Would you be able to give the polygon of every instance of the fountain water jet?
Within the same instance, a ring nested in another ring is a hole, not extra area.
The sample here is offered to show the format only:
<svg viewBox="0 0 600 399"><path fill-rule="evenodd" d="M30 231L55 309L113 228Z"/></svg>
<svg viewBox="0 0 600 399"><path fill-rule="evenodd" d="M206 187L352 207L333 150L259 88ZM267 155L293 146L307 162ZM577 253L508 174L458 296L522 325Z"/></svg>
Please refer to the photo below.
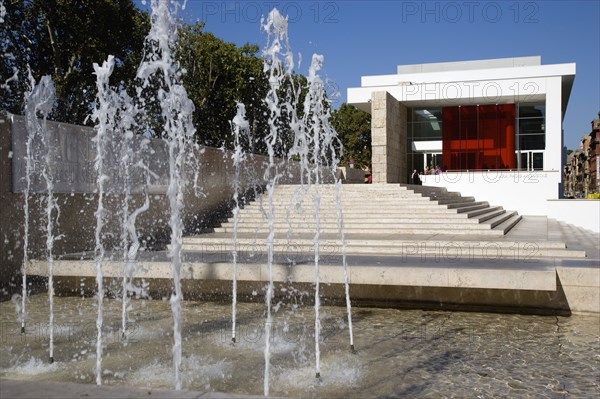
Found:
<svg viewBox="0 0 600 399"><path fill-rule="evenodd" d="M28 243L29 235L29 199L31 184L31 176L34 170L37 156L45 153L41 167L46 186L46 229L47 233L46 246L47 257L49 266L49 275L48 288L50 307L49 313L50 351L49 358L51 363L53 362L54 340L54 323L53 298L54 294L53 279L53 270L54 258L52 253L54 242L53 228L54 222L52 215L54 210L58 211L53 192L53 180L50 168L51 160L51 147L46 126L46 121L54 106L55 96L54 85L49 75L43 76L37 85L29 69L28 74L31 90L26 94L25 103L25 110L28 138L26 144L26 188L24 192L24 256L22 272L22 278L21 333L25 333L27 286ZM43 120L41 126L38 119L38 113L42 114ZM34 148L36 143L40 145L37 152Z"/></svg>
<svg viewBox="0 0 600 399"><path fill-rule="evenodd" d="M290 128L294 135L293 145L287 155L288 160L299 158L301 186L294 194L292 200L300 204L304 193L314 185L313 200L315 231L313 241L315 276L315 321L314 325L315 349L315 376L320 379L320 333L321 329L320 314L320 206L321 197L320 190L325 167L329 167L336 181L335 174L339 160L336 154L337 147L341 147L337 135L328 122L329 112L324 106L327 100L322 79L317 75L323 64L323 55L313 55L308 77L307 92L303 105L303 117L298 119L297 108L301 88L295 86L292 71L294 65L287 34L287 21L275 8L263 23L263 29L268 32L269 37L265 51L265 71L269 72L270 89L266 102L271 112L269 122L271 129L267 142L269 149L270 162L268 171L265 175L265 180L269 180L267 187L269 198L269 209L268 213L269 233L267 244L269 279L266 298L267 308L265 355L265 395L268 395L268 383L270 363L269 344L270 346L271 302L273 293L272 276L273 248L274 233L273 224L273 191L278 178L277 169L273 175L270 170L275 166L273 161L274 145L281 138L277 136L277 123L282 116L282 109L286 111ZM343 216L341 212L341 187L338 186L336 195L338 228L343 247L345 239L343 235ZM351 312L346 264L344 263L348 318L351 327ZM278 92L287 78L290 83L290 88L283 99L279 99ZM292 236L290 217L291 205L287 212L288 226L288 239ZM354 350L353 337L350 331L351 350Z"/></svg>
<svg viewBox="0 0 600 399"><path fill-rule="evenodd" d="M302 120L297 117L296 109L301 88L292 72L294 65L287 34L287 20L274 10L262 27L269 33L269 40L265 54L265 71L269 76L270 91L265 101L269 109L270 130L267 139L269 161L265 176L269 201L269 215L270 233L267 242L269 269L269 284L266 297L267 311L265 353L265 395L269 390L270 348L272 320L274 241L274 194L279 180L283 175L283 159L275 158L287 154L275 152L287 145L288 133L294 132L301 163L305 166L300 174L304 189L314 184L314 215L317 227L314 239L315 283L315 348L317 376L320 376L320 299L319 295L320 231L320 186L323 182L323 171L326 140L322 126L324 93L321 81L317 74L323 57L314 56L308 87L309 94L304 104L305 112ZM183 167L189 156L190 139L194 132L191 122L193 107L179 81L181 74L173 60L172 47L176 39L176 28L167 1L153 1L152 29L147 38L148 53L137 74L143 89L159 86L157 97L161 107L165 141L169 151L169 183L167 192L170 210L171 243L169 255L172 260L174 292L170 300L173 316L173 362L176 389L181 389L182 337L181 302L183 298L180 279L183 193L186 183ZM132 163L132 128L135 111L123 90L118 96L109 86L109 79L115 64L114 58L110 56L101 66L95 65L98 93L93 118L97 124L95 165L97 172L98 205L95 213L96 219L94 260L96 272L97 297L96 384L102 384L102 365L104 310L103 264L110 254L105 251L103 240L105 226L108 222L108 200L110 193L108 165L102 160L108 150L121 149L121 162L124 166L124 194L120 218L122 227L120 236L123 262L121 327L124 337L127 326L127 314L128 292L132 291L132 265L135 261L140 244L135 231L135 218L149 207L147 191L144 205L131 213L130 173L133 167L146 170L147 180L152 173L144 162ZM235 217L240 211L240 167L243 157L240 148L240 131L249 132L248 124L243 115L243 104L238 106L238 118L232 122L232 128L239 127L234 158L237 167L234 199L236 204ZM233 329L231 338L235 343L236 307L236 279L234 278L234 302L232 306ZM237 238L234 234L234 266L237 259L236 246ZM290 131L281 128L289 122ZM119 147L117 133L123 136ZM196 190L197 174L194 179Z"/></svg>
<svg viewBox="0 0 600 399"><path fill-rule="evenodd" d="M344 282L347 316L349 333L350 347L351 352L355 353L352 322L352 309L350 295L350 289L347 260L347 245L344 228L343 217L341 193L341 178L336 178L335 188L336 190L336 216L338 228L338 232L342 246L342 262L344 277ZM334 175L337 168L337 162L334 162L335 168L332 168Z"/></svg>
<svg viewBox="0 0 600 399"><path fill-rule="evenodd" d="M151 29L145 40L150 50L138 70L137 77L143 81L143 88L150 87L152 76L160 80L160 87L157 94L163 120L163 137L168 146L169 158L169 183L167 191L169 200L170 214L169 224L171 231L171 246L169 254L172 263L174 291L170 299L174 322L173 331L174 340L173 349L173 364L176 390L181 390L181 360L182 356L181 327L181 303L183 296L181 285L181 256L183 224L181 214L183 207L183 192L186 182L182 175L183 168L195 129L192 122L194 105L188 97L185 89L179 81L181 73L177 68L174 58L173 49L177 40L177 26L167 0L152 0ZM173 3L175 14L179 6L178 1Z"/></svg>
<svg viewBox="0 0 600 399"><path fill-rule="evenodd" d="M316 181L323 170L329 170L335 183L336 221L340 241L342 245L342 259L347 316L349 331L350 348L351 352L355 352L352 325L352 313L347 262L347 246L344 229L342 203L342 183L341 176L337 176L338 166L343 153L343 147L334 129L330 124L330 107L323 107L328 101L324 88L324 83L317 73L321 69L325 58L321 55L314 54L309 72L309 94L305 101L310 101L308 109L312 116L312 127L319 130L320 138L315 130L313 141L318 139L315 145L313 161L317 166ZM315 212L320 211L315 207Z"/></svg>
<svg viewBox="0 0 600 399"><path fill-rule="evenodd" d="M122 338L127 339L127 310L130 303L129 294L140 291L133 284L133 276L136 269L135 263L140 247L139 239L136 227L136 221L138 216L149 209L150 202L147 189L150 184L150 176L157 177L141 159L135 162L136 156L134 152L133 141L134 135L133 130L136 123L136 118L143 112L134 105L133 99L128 95L126 91L122 90L119 95L120 107L120 116L117 128L121 142L121 157L120 162L123 169L123 184L124 196L122 208L121 245L123 252L122 304L122 317L121 324ZM132 186L131 173L139 169L145 175L146 181L144 188L144 201L142 205L130 212L130 205ZM148 139L142 139L138 149L142 154L148 150Z"/></svg>
<svg viewBox="0 0 600 399"><path fill-rule="evenodd" d="M105 250L102 238L102 232L105 221L104 197L105 183L108 179L104 169L104 160L106 156L106 148L109 143L111 132L115 125L115 118L116 114L114 93L109 86L109 79L114 67L114 57L110 56L101 66L94 64L94 68L97 79L97 105L91 117L96 121L96 135L94 139L96 146L96 156L94 165L97 175L98 204L95 214L96 218L95 239L95 262L96 270L97 302L98 311L96 323L97 334L96 349L96 385L102 385L102 352L103 340L102 336L103 318L103 301L105 293L103 283L103 275L102 266L105 254Z"/></svg>
<svg viewBox="0 0 600 399"><path fill-rule="evenodd" d="M240 171L244 157L242 148L240 135L245 134L250 137L249 124L245 115L245 108L244 104L237 102L237 114L232 121L232 128L234 135L234 152L232 157L235 170L234 183L233 181L234 191L233 197L235 206L233 210L234 222L234 231L232 241L232 266L233 270L232 283L232 342L236 343L236 315L237 293L237 262L238 258L237 247L237 228L239 220L239 216L240 208L239 204L240 186Z"/></svg>
<svg viewBox="0 0 600 399"><path fill-rule="evenodd" d="M133 152L131 142L133 135L131 131L135 116L131 115L134 107L128 107L130 100L125 91L121 95L122 107L129 108L124 111L126 118L120 121L121 133L123 137L121 143L121 156L120 163L123 168L123 190L124 194L122 210L121 231L121 245L123 252L123 267L122 290L122 322L121 324L122 338L126 338L128 296L128 291L127 287L128 279L133 273L133 268L129 261L129 238L129 233L128 224L130 217L129 208L131 197L131 167Z"/></svg>
<svg viewBox="0 0 600 399"><path fill-rule="evenodd" d="M273 282L273 263L275 230L274 225L274 208L273 195L278 181L282 176L275 158L275 147L280 139L277 124L282 115L278 91L281 87L286 77L290 77L293 66L293 56L290 50L287 33L288 20L279 13L277 9L273 9L269 14L267 20L262 20L262 27L268 34L267 45L263 53L265 57L264 71L268 73L269 89L265 101L269 110L269 132L266 138L269 161L264 177L267 182L268 204L268 216L269 234L267 238L267 263L269 280L265 297L267 309L267 315L265 323L265 344L264 355L265 359L264 382L264 395L269 396L270 356L270 345L272 322L272 300L274 291ZM280 58L282 49L284 51L285 65Z"/></svg>
<svg viewBox="0 0 600 399"><path fill-rule="evenodd" d="M307 127L308 132L312 131L311 143L312 145L312 159L314 179L314 192L313 196L314 206L315 230L314 243L315 285L315 302L314 306L315 312L315 374L316 378L320 378L320 334L321 330L320 311L320 271L319 266L320 258L319 254L320 244L320 199L321 201L320 191L322 158L321 149L321 140L322 128L320 118L323 111L322 107L324 98L322 80L317 76L317 72L321 67L323 56L313 55L308 78L308 91L304 105L304 122Z"/></svg>

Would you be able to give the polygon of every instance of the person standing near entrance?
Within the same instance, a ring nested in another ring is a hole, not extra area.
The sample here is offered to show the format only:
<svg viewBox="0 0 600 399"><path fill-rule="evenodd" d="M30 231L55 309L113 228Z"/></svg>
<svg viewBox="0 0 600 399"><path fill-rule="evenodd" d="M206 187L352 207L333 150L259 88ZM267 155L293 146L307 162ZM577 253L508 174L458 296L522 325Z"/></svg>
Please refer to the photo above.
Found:
<svg viewBox="0 0 600 399"><path fill-rule="evenodd" d="M419 175L418 171L415 169L412 175L412 181L414 185L421 185L422 183L420 178Z"/></svg>

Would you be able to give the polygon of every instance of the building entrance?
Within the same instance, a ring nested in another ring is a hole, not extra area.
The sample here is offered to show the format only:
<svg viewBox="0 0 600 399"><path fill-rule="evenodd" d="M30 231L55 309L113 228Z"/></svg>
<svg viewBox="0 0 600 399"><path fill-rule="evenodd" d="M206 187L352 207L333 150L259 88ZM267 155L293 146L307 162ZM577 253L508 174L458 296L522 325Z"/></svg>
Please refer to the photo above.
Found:
<svg viewBox="0 0 600 399"><path fill-rule="evenodd" d="M424 172L426 169L428 165L430 169L435 170L437 166L442 167L442 153L440 152L436 152L432 153L425 153L423 159L424 159L424 163L422 167Z"/></svg>
<svg viewBox="0 0 600 399"><path fill-rule="evenodd" d="M544 151L541 150L537 151L516 151L516 157L518 164L518 170L525 170L529 171L538 170L543 170L543 161Z"/></svg>

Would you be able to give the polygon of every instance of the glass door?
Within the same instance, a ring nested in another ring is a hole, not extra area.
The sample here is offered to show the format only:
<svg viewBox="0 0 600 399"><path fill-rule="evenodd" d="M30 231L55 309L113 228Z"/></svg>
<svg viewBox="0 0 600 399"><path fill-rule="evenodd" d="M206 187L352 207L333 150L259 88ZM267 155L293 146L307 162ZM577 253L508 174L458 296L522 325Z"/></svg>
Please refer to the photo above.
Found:
<svg viewBox="0 0 600 399"><path fill-rule="evenodd" d="M425 153L423 159L424 161L423 168L424 172L429 166L429 170L434 171L438 165L441 169L442 159L442 153ZM430 174L434 174L433 172Z"/></svg>
<svg viewBox="0 0 600 399"><path fill-rule="evenodd" d="M534 170L543 170L543 150L536 150L532 151L521 151L516 153L517 157L519 161L519 170L533 171Z"/></svg>

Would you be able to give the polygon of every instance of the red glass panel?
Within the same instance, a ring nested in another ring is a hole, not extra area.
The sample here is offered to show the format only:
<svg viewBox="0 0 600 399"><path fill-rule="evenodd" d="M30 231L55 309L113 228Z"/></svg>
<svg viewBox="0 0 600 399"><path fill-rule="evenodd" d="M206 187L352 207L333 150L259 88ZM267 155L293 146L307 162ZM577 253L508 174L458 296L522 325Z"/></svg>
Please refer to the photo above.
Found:
<svg viewBox="0 0 600 399"><path fill-rule="evenodd" d="M442 110L442 170L454 170L458 169L458 155L460 151L459 120L459 107L455 106L456 107L444 107Z"/></svg>
<svg viewBox="0 0 600 399"><path fill-rule="evenodd" d="M501 168L512 169L516 169L515 156L515 104L502 104L498 106L499 142Z"/></svg>
<svg viewBox="0 0 600 399"><path fill-rule="evenodd" d="M446 107L442 108L442 130L443 170L465 170L512 169L516 167L514 154L515 148L515 104L503 104L501 105L493 105Z"/></svg>
<svg viewBox="0 0 600 399"><path fill-rule="evenodd" d="M494 103L494 105L485 105L479 106L479 134L480 138L479 143L480 157L480 161L477 168L478 170L498 169L499 163L499 151L497 146L498 136L497 107Z"/></svg>

